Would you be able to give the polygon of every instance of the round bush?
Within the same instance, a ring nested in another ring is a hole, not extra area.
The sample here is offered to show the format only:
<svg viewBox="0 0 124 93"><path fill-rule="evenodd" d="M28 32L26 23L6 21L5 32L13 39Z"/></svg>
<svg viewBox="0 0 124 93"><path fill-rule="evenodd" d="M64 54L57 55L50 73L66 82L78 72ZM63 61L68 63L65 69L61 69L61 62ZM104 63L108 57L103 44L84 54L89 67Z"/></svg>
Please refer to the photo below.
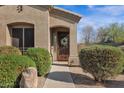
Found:
<svg viewBox="0 0 124 93"><path fill-rule="evenodd" d="M29 58L25 56L15 55L11 55L5 56L7 55L4 55L0 56L0 86L1 88L14 87L19 87L19 84L21 76L22 71L29 67L36 67L35 64L35 62L34 62Z"/></svg>
<svg viewBox="0 0 124 93"><path fill-rule="evenodd" d="M51 67L51 63L52 63L50 58L50 54L49 54L48 50L41 48L30 48L28 49L26 54L33 60L34 60L34 61L36 64L37 69L39 77L40 76L42 76L46 75L49 71Z"/></svg>
<svg viewBox="0 0 124 93"><path fill-rule="evenodd" d="M3 46L1 47L0 48L0 55L21 55L21 52L18 48L10 46Z"/></svg>
<svg viewBox="0 0 124 93"><path fill-rule="evenodd" d="M92 47L85 48L81 50L79 56L81 65L84 70L92 74L96 81L103 81L107 79L115 76L121 72L122 72L123 68L124 61L123 56L124 55L120 48L118 48L110 46L104 46L96 45L94 46L90 46Z"/></svg>
<svg viewBox="0 0 124 93"><path fill-rule="evenodd" d="M122 46L120 47L119 47L123 52L124 54L124 47ZM124 63L123 65L123 73L124 71Z"/></svg>

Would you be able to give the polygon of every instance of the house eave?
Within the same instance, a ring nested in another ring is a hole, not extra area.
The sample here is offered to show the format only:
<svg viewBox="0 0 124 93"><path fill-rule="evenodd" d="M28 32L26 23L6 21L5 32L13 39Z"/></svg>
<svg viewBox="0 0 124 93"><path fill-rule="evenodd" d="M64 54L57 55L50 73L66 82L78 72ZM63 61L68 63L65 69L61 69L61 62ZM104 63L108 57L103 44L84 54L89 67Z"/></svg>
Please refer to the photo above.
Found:
<svg viewBox="0 0 124 93"><path fill-rule="evenodd" d="M81 15L68 10L67 10L57 7L53 6L55 7L51 7L50 12L50 14L54 14L65 17L65 19L68 15L69 17L69 19L74 21L78 23L83 16Z"/></svg>

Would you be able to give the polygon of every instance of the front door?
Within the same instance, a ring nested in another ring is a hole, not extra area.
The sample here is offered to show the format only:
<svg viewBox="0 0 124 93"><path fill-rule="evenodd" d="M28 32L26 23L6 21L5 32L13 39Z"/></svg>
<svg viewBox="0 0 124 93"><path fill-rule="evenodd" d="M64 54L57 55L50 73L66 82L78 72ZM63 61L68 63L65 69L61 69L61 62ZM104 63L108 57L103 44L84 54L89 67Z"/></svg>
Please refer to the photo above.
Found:
<svg viewBox="0 0 124 93"><path fill-rule="evenodd" d="M57 44L57 60L60 61L67 61L69 57L69 32L57 32L57 38L58 36L57 41L58 41Z"/></svg>

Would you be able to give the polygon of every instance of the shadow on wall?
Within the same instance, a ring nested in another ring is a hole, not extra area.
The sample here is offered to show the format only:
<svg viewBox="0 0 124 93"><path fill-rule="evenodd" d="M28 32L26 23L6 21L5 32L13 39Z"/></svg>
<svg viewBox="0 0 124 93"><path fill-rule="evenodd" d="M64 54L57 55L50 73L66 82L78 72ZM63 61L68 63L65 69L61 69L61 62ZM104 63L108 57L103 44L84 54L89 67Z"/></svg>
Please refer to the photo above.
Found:
<svg viewBox="0 0 124 93"><path fill-rule="evenodd" d="M74 84L81 85L88 85L89 87L92 86L96 86L97 87L98 86L96 82L95 82L93 78L91 78L88 76L82 74L78 74L69 72L58 72L60 71L56 72L58 71L49 73L48 77L46 77L53 80L60 81L70 83L74 82ZM104 84L105 85L101 84L102 85L104 86L102 87L113 88L123 88L124 86L124 81L110 80L106 80ZM73 81L69 79L71 78L68 76L72 76Z"/></svg>

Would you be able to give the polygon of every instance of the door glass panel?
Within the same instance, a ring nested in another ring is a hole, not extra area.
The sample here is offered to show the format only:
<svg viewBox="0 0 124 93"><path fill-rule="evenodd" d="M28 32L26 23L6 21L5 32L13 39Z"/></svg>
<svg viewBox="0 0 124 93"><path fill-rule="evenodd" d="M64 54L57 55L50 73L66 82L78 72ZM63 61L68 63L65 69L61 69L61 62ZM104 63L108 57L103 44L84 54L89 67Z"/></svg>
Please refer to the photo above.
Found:
<svg viewBox="0 0 124 93"><path fill-rule="evenodd" d="M58 32L58 60L68 60L69 52L69 33L67 32Z"/></svg>

